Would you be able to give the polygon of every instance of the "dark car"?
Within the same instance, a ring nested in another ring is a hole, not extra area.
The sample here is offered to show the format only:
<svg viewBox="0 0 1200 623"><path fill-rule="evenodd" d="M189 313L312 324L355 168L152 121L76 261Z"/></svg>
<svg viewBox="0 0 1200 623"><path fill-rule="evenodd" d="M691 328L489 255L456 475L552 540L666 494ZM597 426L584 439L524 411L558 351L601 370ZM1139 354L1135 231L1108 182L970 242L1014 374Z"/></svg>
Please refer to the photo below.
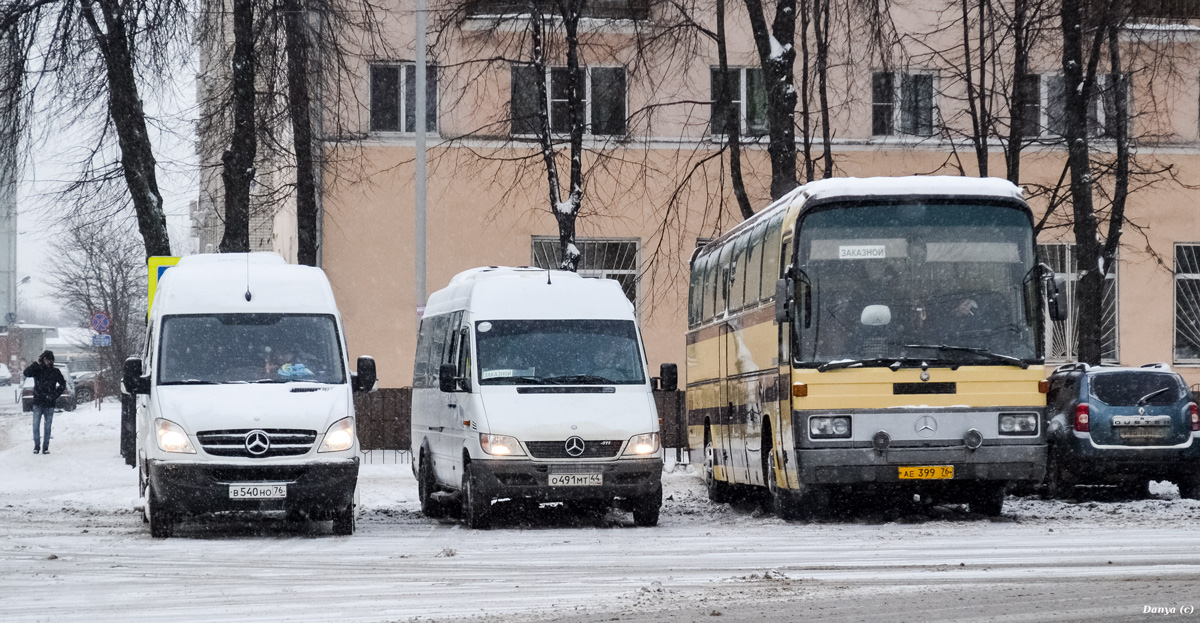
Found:
<svg viewBox="0 0 1200 623"><path fill-rule="evenodd" d="M66 383L66 388L56 402L56 409L71 411L75 410L77 403L75 383L67 364L57 363L54 365L62 374ZM33 405L34 378L27 378L23 380L21 396L23 411L31 412Z"/></svg>
<svg viewBox="0 0 1200 623"><path fill-rule="evenodd" d="M1139 368L1117 367L1090 367L1085 364L1072 364L1058 368L1050 377L1046 412L1049 449L1046 480L1043 489L1047 497L1065 497L1073 493L1075 485L1118 485L1131 497L1146 497L1150 480L1169 480L1177 484L1182 497L1200 500L1200 417L1186 382L1165 364L1152 364Z"/></svg>

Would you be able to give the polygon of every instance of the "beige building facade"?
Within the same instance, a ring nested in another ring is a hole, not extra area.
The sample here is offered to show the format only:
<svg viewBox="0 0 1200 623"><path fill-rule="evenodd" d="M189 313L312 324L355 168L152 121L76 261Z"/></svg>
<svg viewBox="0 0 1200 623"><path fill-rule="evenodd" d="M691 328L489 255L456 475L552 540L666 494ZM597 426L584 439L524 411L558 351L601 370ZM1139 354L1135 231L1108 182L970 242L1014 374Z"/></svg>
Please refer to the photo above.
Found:
<svg viewBox="0 0 1200 623"><path fill-rule="evenodd" d="M712 104L716 46L702 37L668 46L646 44L648 32L670 20L651 2L636 19L600 18L584 22L582 54L587 74L584 200L577 226L584 274L619 279L639 311L651 364L684 363L688 261L697 245L740 222ZM439 290L458 272L479 265L556 265L556 224L550 210L541 155L520 121L531 106L525 20L493 17L507 4L483 2L451 21L431 1L431 75L427 223L427 291ZM1130 197L1119 263L1109 283L1105 306L1105 359L1127 365L1169 361L1192 383L1200 383L1200 140L1200 30L1194 22L1146 17L1122 33L1122 45L1134 87L1132 120L1137 166L1145 172ZM370 353L378 360L381 387L410 385L420 304L415 295L414 88L411 5L402 1L386 22L387 44L360 59L329 117L338 119L336 138L326 125L328 169L324 175L322 261L343 311L351 357ZM944 2L894 3L895 40L885 51L868 45L860 26L846 24L834 35L830 97L834 171L838 177L979 173L969 134L961 59L961 30ZM1066 158L1060 141L1062 73L1053 40L1047 40L1030 62L1037 104L1025 112L1039 126L1023 156L1021 181L1039 219L1053 200ZM734 107L748 136L744 154L748 189L757 210L769 204L762 75L745 16L734 13L730 25L730 62L738 85ZM1057 205L1039 236L1044 261L1068 278L1077 271L1070 249L1069 206ZM1047 331L1047 359L1065 361L1074 355L1070 320ZM1114 147L1105 134L1112 109L1100 94L1095 104L1097 163ZM561 123L561 69L549 69L551 126ZM1001 138L991 138L987 173L1004 177L1006 161ZM992 103L1002 129L1009 115L1002 97ZM549 54L562 60L561 40L552 38ZM712 15L703 12L700 22L712 28ZM813 154L821 154L818 129Z"/></svg>

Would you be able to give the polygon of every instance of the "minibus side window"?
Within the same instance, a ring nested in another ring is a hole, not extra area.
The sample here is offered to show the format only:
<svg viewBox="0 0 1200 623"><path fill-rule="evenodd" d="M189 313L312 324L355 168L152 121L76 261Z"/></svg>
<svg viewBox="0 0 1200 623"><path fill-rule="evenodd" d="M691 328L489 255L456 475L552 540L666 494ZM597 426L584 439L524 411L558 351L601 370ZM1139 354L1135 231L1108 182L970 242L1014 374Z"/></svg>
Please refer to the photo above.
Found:
<svg viewBox="0 0 1200 623"><path fill-rule="evenodd" d="M458 372L458 376L463 379L460 386L464 391L470 391L472 387L471 354L469 328L464 327L459 330L459 346L457 366Z"/></svg>
<svg viewBox="0 0 1200 623"><path fill-rule="evenodd" d="M414 364L413 388L429 388L429 357L432 340L432 318L421 318L418 333L418 339Z"/></svg>
<svg viewBox="0 0 1200 623"><path fill-rule="evenodd" d="M448 339L446 330L449 318L446 314L430 318L431 345L428 360L427 377L429 381L429 387L438 388L438 368L444 360Z"/></svg>

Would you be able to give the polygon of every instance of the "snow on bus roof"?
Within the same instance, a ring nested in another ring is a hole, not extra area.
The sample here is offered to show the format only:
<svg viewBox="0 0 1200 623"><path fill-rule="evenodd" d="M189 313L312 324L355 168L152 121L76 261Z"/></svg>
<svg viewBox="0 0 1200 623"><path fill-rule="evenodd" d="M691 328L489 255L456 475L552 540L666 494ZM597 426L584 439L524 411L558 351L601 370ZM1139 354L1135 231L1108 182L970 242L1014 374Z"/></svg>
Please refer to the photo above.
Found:
<svg viewBox="0 0 1200 623"><path fill-rule="evenodd" d="M940 195L993 197L1022 199L1022 189L1007 180L999 178L982 178L955 176L907 176L903 177L833 178L812 182L802 187L801 192L810 199L824 199L834 196L934 196Z"/></svg>

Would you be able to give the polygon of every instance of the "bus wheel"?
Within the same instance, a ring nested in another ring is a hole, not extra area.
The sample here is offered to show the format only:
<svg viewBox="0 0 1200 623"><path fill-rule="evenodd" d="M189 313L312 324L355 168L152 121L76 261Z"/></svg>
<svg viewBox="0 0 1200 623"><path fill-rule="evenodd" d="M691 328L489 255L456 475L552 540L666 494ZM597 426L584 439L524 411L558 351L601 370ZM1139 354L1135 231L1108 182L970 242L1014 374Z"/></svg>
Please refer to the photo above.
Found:
<svg viewBox="0 0 1200 623"><path fill-rule="evenodd" d="M488 529L491 525L491 497L480 491L471 463L467 463L464 468L462 494L463 514L467 527L471 529Z"/></svg>
<svg viewBox="0 0 1200 623"><path fill-rule="evenodd" d="M773 510L778 517L785 520L793 520L802 518L801 511L792 492L779 487L777 483L775 454L772 449L767 449L767 480L768 488L772 496Z"/></svg>
<svg viewBox="0 0 1200 623"><path fill-rule="evenodd" d="M1006 493L1006 487L1004 482L981 482L969 501L969 511L991 517L1001 516Z"/></svg>
<svg viewBox="0 0 1200 623"><path fill-rule="evenodd" d="M703 466L705 482L710 500L715 503L721 504L729 502L731 498L729 489L730 485L726 483L716 480L714 467L715 465L715 450L711 438L706 431L704 453L704 462Z"/></svg>

